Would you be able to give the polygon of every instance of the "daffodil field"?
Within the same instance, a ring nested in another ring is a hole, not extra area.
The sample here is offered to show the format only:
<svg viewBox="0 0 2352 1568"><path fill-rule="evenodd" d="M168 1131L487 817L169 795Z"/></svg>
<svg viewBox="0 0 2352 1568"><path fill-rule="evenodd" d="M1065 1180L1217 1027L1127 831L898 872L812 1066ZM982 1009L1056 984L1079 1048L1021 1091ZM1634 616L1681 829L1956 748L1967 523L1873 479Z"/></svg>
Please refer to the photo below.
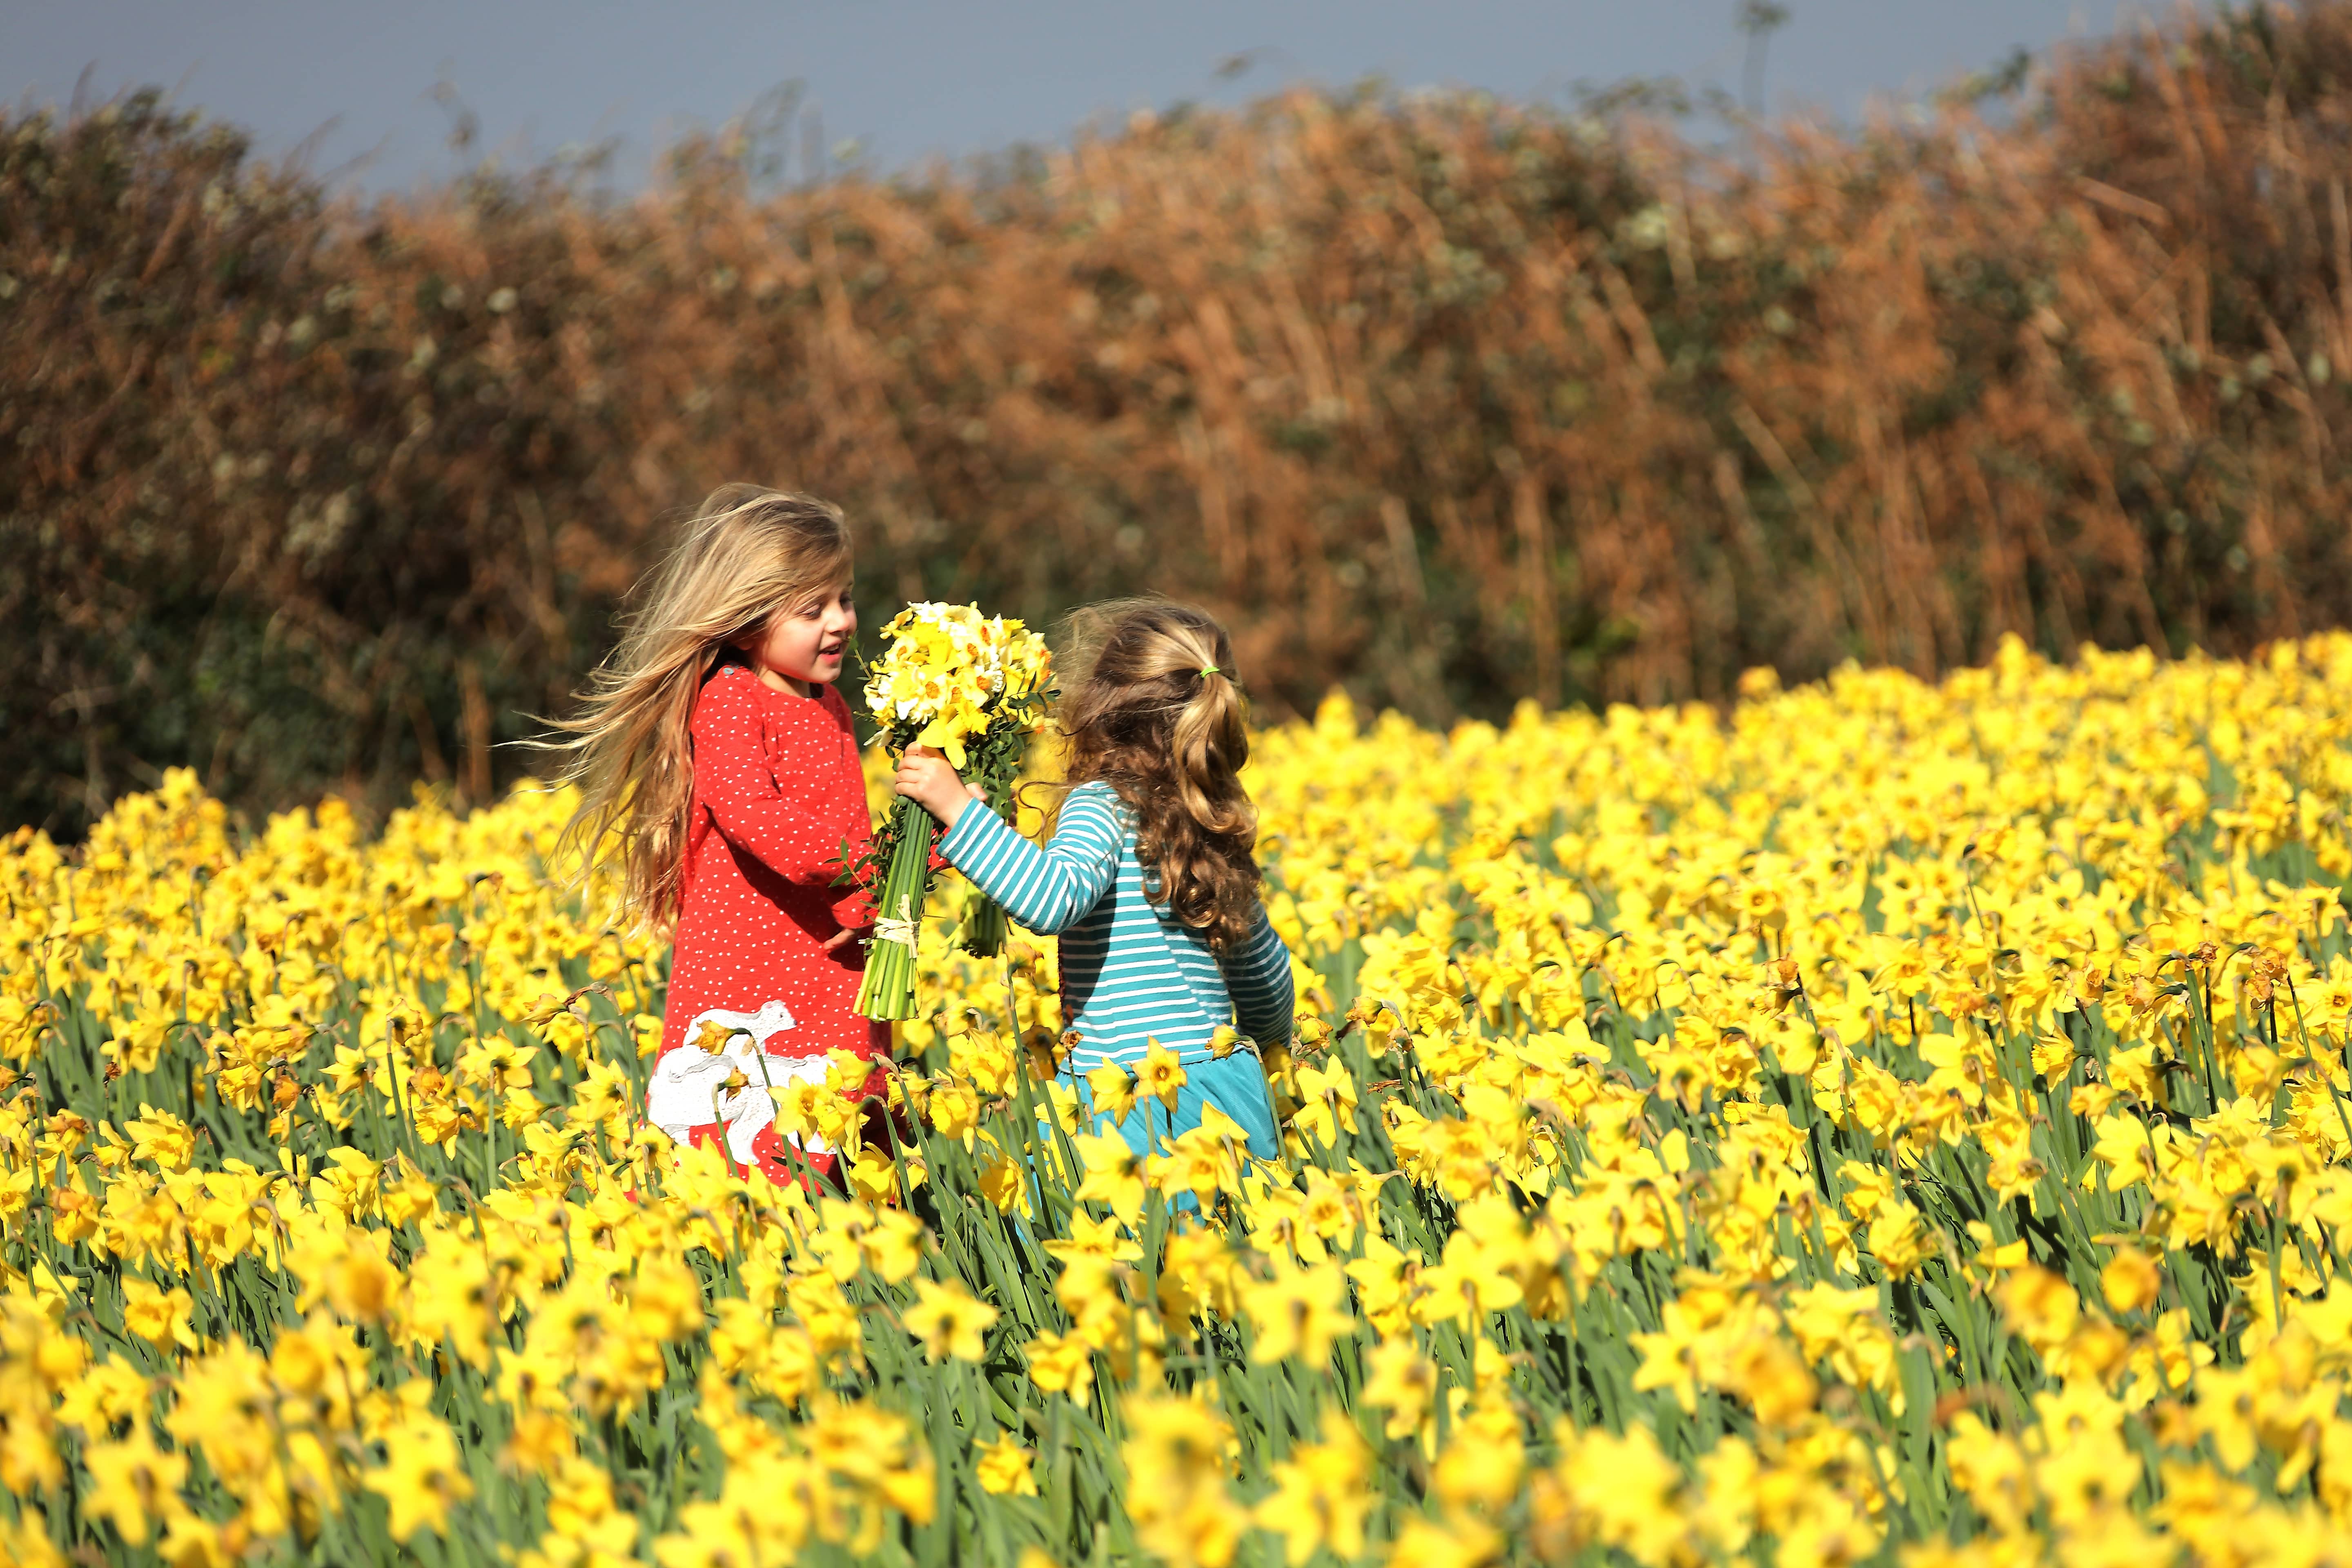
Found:
<svg viewBox="0 0 2352 1568"><path fill-rule="evenodd" d="M1736 709L1538 713L1440 735L1346 708L1263 734L1252 771L1274 912L1303 969L1297 1047L1273 1061L1288 1158L1247 1167L1216 1121L1138 1162L1050 1078L1059 1023L1050 942L1015 933L1001 961L955 952L956 887L935 900L891 1113L863 1120L804 1085L778 1117L855 1151L837 1196L744 1178L641 1123L666 955L555 889L541 861L570 803L530 790L462 818L425 797L371 837L334 801L239 835L184 773L125 800L70 854L27 832L1 842L0 1558L14 1563L766 1564L1491 1563L2311 1563L2352 1561L2352 1078L2345 879L2352 871L2352 637L2327 635L2240 664L2092 653L2056 667L2017 647L1940 684L1858 668L1794 691L1755 675ZM1171 1059L1093 1086L1096 1103L1172 1092Z"/></svg>

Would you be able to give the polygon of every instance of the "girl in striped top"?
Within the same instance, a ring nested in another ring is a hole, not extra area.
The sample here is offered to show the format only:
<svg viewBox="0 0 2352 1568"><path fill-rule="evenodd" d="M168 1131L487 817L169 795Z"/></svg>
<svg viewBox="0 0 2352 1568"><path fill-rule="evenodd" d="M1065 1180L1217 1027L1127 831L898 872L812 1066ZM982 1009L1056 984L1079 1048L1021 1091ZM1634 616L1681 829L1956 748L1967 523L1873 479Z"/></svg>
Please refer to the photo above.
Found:
<svg viewBox="0 0 2352 1568"><path fill-rule="evenodd" d="M939 852L1027 930L1060 937L1059 968L1066 1026L1075 1034L1069 1081L1108 1062L1136 1068L1154 1041L1176 1055L1186 1075L1172 1115L1141 1101L1119 1129L1137 1151L1201 1125L1203 1106L1213 1105L1244 1129L1253 1155L1273 1157L1280 1146L1257 1050L1288 1044L1295 995L1286 949L1264 911L1255 858L1255 814L1237 775L1247 756L1246 710L1225 632L1205 613L1147 600L1082 612L1077 630L1093 656L1063 700L1059 725L1069 744L1067 780L1050 842L1041 849L971 796L945 759L909 748L897 774L896 792L922 805L945 828Z"/></svg>

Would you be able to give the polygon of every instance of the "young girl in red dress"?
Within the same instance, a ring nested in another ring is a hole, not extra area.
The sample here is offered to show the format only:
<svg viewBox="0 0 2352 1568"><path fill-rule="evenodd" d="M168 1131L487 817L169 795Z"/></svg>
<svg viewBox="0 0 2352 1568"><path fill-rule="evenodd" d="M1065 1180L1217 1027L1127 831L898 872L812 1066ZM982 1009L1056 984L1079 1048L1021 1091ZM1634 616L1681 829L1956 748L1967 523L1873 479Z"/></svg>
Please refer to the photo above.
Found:
<svg viewBox="0 0 2352 1568"><path fill-rule="evenodd" d="M734 483L713 492L686 525L613 655L593 678L579 715L562 724L572 759L566 776L583 795L564 842L618 868L631 915L675 932L662 1038L648 1089L647 1119L681 1142L719 1141L739 1167L757 1167L780 1183L831 1173L835 1154L799 1106L786 1115L799 1135L779 1133L777 1102L793 1097L796 1082L841 1085L830 1053L845 1051L877 1066L850 1096L878 1092L889 1031L853 1013L864 965L858 934L873 921L867 894L839 880L870 842L870 817L850 710L834 687L855 631L849 535L838 509L813 498Z"/></svg>

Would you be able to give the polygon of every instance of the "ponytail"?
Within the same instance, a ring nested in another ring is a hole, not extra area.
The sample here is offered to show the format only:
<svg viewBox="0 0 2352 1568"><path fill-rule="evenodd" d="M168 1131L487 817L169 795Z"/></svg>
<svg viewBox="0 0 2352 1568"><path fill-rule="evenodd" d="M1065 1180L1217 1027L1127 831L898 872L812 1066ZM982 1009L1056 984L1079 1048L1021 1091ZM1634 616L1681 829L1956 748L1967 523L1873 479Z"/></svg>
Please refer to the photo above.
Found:
<svg viewBox="0 0 2352 1568"><path fill-rule="evenodd" d="M1257 817L1238 776L1249 755L1246 699L1231 674L1231 645L1222 626L1202 611L1161 601L1128 602L1084 611L1072 618L1081 674L1063 699L1061 728L1070 745L1066 784L1108 782L1137 816L1138 855L1147 870L1147 895L1220 951L1244 939L1257 911L1261 875L1254 858Z"/></svg>
<svg viewBox="0 0 2352 1568"><path fill-rule="evenodd" d="M1236 686L1217 666L1206 665L1193 677L1194 689L1173 722L1171 746L1174 780L1184 809L1205 833L1228 834L1255 827L1255 815L1235 776L1248 755L1245 707Z"/></svg>

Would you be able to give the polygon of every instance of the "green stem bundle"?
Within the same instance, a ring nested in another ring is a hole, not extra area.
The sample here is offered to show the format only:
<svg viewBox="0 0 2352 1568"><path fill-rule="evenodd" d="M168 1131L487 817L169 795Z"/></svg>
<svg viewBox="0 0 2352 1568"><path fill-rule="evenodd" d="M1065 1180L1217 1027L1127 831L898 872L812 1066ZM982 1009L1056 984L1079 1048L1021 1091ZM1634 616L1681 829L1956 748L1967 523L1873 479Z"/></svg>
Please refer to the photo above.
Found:
<svg viewBox="0 0 2352 1568"><path fill-rule="evenodd" d="M915 1016L915 963L919 930L929 883L929 860L936 830L930 816L912 799L897 801L894 845L877 901L877 921L855 1010L860 1016L885 1021L902 1020Z"/></svg>

